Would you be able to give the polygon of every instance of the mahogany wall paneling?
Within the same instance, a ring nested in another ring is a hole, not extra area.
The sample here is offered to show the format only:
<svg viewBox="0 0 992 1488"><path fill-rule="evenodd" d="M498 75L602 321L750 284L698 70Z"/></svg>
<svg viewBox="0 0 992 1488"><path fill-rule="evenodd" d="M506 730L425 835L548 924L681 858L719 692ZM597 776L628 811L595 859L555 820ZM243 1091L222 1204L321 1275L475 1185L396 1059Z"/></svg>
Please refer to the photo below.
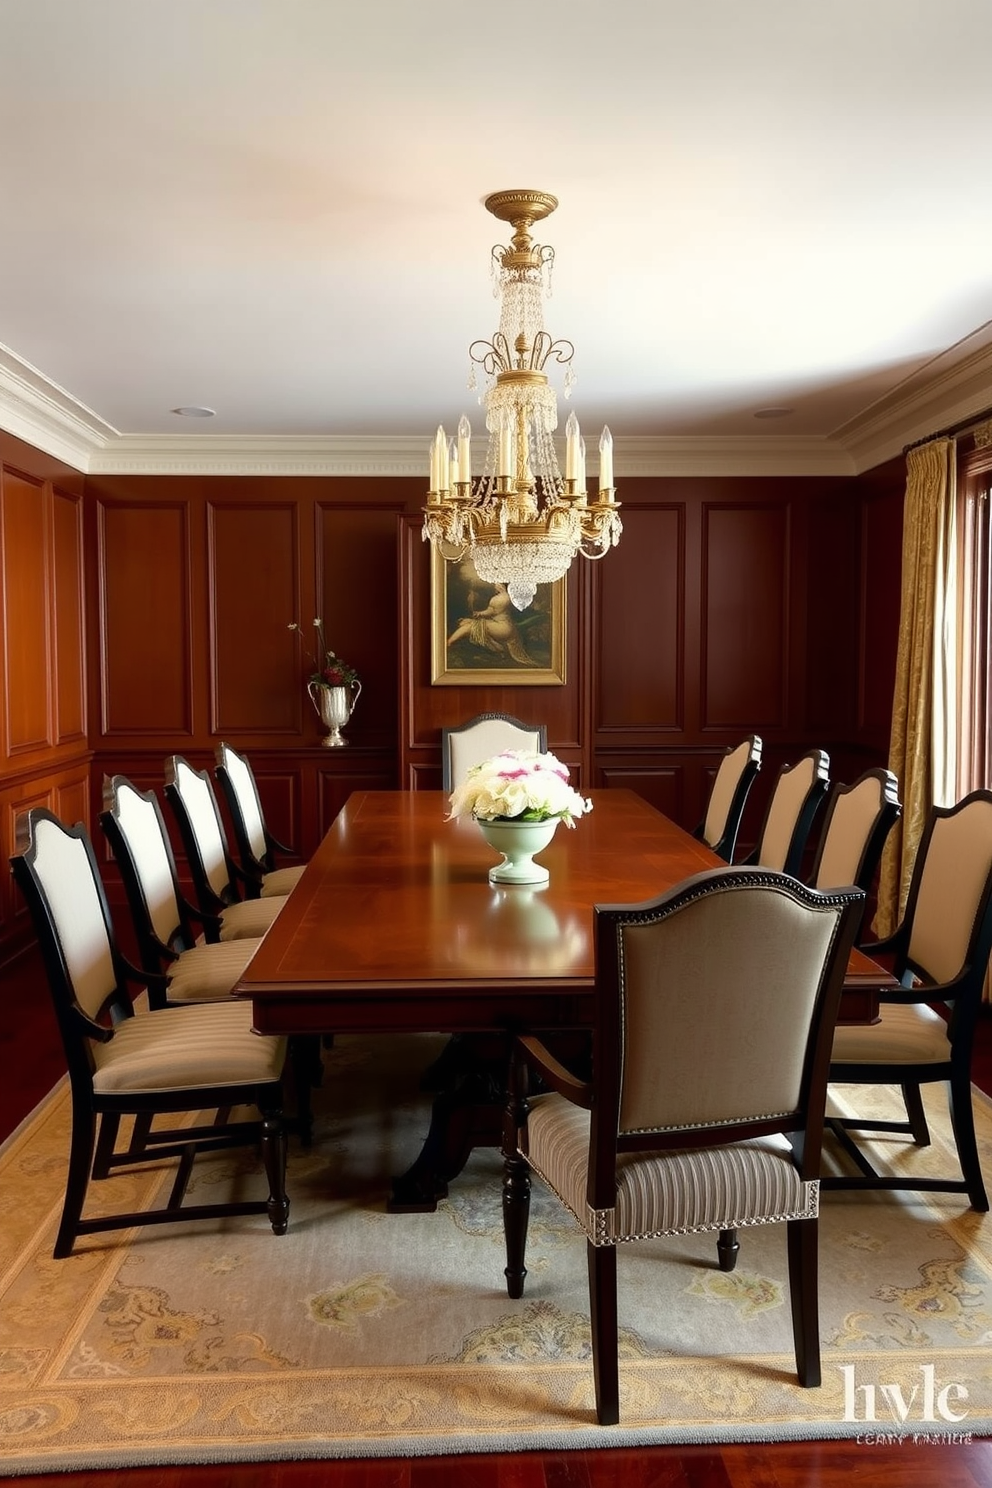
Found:
<svg viewBox="0 0 992 1488"><path fill-rule="evenodd" d="M83 766L74 777L57 778L55 782L55 812L64 823L72 824L81 821L89 824L89 766Z"/></svg>
<svg viewBox="0 0 992 1488"><path fill-rule="evenodd" d="M89 827L90 821L88 805L89 777L89 759L82 759L63 771L48 771L43 774L6 781L0 789L0 852L5 867L16 846L16 823L19 815L36 806L45 807L70 824L81 820ZM0 874L0 962L34 937L24 898L15 886L12 874L6 871Z"/></svg>
<svg viewBox="0 0 992 1488"><path fill-rule="evenodd" d="M402 500L380 500L376 501L352 500L336 505L322 503L317 506L317 611L323 619L327 645L357 670L363 691L345 733L351 742L396 750L398 739L397 647L399 604L397 589L397 515L404 509ZM311 708L314 737L323 732ZM313 615L302 621L306 629Z"/></svg>
<svg viewBox="0 0 992 1488"><path fill-rule="evenodd" d="M6 699L4 751L8 760L47 750L53 744L51 676L52 612L52 579L49 544L50 508L43 485L8 469L3 472L0 540L3 554L3 631Z"/></svg>
<svg viewBox="0 0 992 1488"><path fill-rule="evenodd" d="M812 501L808 514L808 555L806 565L806 686L806 732L814 738L852 739L856 728L860 610L861 520L852 486L842 499L835 496Z"/></svg>
<svg viewBox="0 0 992 1488"><path fill-rule="evenodd" d="M406 514L400 518L400 779L406 789L427 785L432 776L421 768L440 766L440 728L460 723L481 712L498 711L547 725L549 747L565 759L586 747L583 726L588 670L580 648L588 596L584 559L574 562L567 578L566 616L567 636L566 684L553 686L431 686L430 625L431 621L430 548L421 538L422 518Z"/></svg>
<svg viewBox="0 0 992 1488"><path fill-rule="evenodd" d="M189 507L186 499L172 501L100 503L98 510L98 566L101 675L101 733L106 737L161 735L167 746L193 733L194 619L191 610Z"/></svg>
<svg viewBox="0 0 992 1488"><path fill-rule="evenodd" d="M210 636L210 729L218 738L242 732L300 735L304 705L310 706L301 687L286 684L299 673L299 643L286 627L300 615L299 546L299 510L297 502L235 503L207 503L207 559Z"/></svg>
<svg viewBox="0 0 992 1488"><path fill-rule="evenodd" d="M679 763L667 763L654 765L646 762L631 764L603 764L597 773L603 786L633 790L670 819L684 826L685 798L684 767Z"/></svg>
<svg viewBox="0 0 992 1488"><path fill-rule="evenodd" d="M597 628L595 665L598 732L633 731L648 735L681 730L685 725L685 504L624 506L624 532L620 545L597 564L598 593L596 609Z"/></svg>
<svg viewBox="0 0 992 1488"><path fill-rule="evenodd" d="M86 695L86 659L83 566L83 504L80 495L55 487L52 493L53 508L55 697L55 742L60 745L85 743L87 724Z"/></svg>
<svg viewBox="0 0 992 1488"><path fill-rule="evenodd" d="M788 688L790 661L790 502L784 500L735 504L705 503L702 514L702 648L701 727L705 729L738 729L749 733L788 726Z"/></svg>

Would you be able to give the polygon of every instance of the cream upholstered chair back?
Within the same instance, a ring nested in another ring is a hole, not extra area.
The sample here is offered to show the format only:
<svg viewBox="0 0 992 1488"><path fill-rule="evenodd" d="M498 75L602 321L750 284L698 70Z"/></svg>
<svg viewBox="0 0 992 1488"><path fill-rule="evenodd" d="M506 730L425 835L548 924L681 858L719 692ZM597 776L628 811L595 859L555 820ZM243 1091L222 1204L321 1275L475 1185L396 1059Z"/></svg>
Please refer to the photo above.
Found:
<svg viewBox="0 0 992 1488"><path fill-rule="evenodd" d="M194 880L201 878L203 883L197 883L197 891L202 895L204 888L220 902L239 897L232 885L231 865L215 795L207 772L194 770L181 755L172 755L166 761L166 798L174 811Z"/></svg>
<svg viewBox="0 0 992 1488"><path fill-rule="evenodd" d="M180 903L175 865L160 808L151 793L141 792L122 775L105 781L102 822L124 880L134 921L140 935L145 922L162 945L169 946L185 919Z"/></svg>
<svg viewBox="0 0 992 1488"><path fill-rule="evenodd" d="M236 808L240 820L240 824L253 857L260 861L265 859L268 847L264 820L254 775L248 762L243 756L223 742L217 749L218 764L226 771L230 786L229 803Z"/></svg>
<svg viewBox="0 0 992 1488"><path fill-rule="evenodd" d="M906 910L911 925L906 957L910 966L938 984L952 983L974 955L974 942L992 886L992 795L985 791L973 793L952 809L935 809L920 845Z"/></svg>
<svg viewBox="0 0 992 1488"><path fill-rule="evenodd" d="M18 854L31 850L32 871L51 929L51 943L42 942L61 1026L75 1002L86 1017L96 1023L117 987L111 936L89 839L81 823L70 829L44 809L36 809L17 822ZM53 951L60 965L52 966Z"/></svg>
<svg viewBox="0 0 992 1488"><path fill-rule="evenodd" d="M767 1120L800 1110L807 1091L811 1034L830 950L846 900L805 894L789 880L755 869L725 870L701 876L698 897L690 894L640 924L635 916L617 921L618 1014L621 1037L618 1130L622 1133L684 1130Z"/></svg>
<svg viewBox="0 0 992 1488"><path fill-rule="evenodd" d="M811 878L814 887L825 889L854 884L869 891L886 837L901 813L896 778L888 769L876 769L866 773L850 786L836 785L830 799Z"/></svg>
<svg viewBox="0 0 992 1488"><path fill-rule="evenodd" d="M750 787L761 766L762 740L758 735L751 735L723 757L714 780L704 820L698 834L710 848L728 861L732 859L741 817Z"/></svg>
<svg viewBox="0 0 992 1488"><path fill-rule="evenodd" d="M306 864L276 867L276 853L289 853L291 849L272 835L265 821L256 779L249 761L222 740L216 748L216 777L227 803L240 862L240 873L245 892L249 899L259 896L264 899L289 895L304 872Z"/></svg>
<svg viewBox="0 0 992 1488"><path fill-rule="evenodd" d="M823 750L812 750L791 766L783 766L775 782L756 850L749 862L794 876L799 874L802 856L816 810L828 787L829 779L829 757Z"/></svg>
<svg viewBox="0 0 992 1488"><path fill-rule="evenodd" d="M529 725L509 715L496 713L479 714L461 726L441 729L442 757L442 783L444 791L451 791L463 781L470 768L501 752L512 750L544 752L547 748L547 730L545 725Z"/></svg>

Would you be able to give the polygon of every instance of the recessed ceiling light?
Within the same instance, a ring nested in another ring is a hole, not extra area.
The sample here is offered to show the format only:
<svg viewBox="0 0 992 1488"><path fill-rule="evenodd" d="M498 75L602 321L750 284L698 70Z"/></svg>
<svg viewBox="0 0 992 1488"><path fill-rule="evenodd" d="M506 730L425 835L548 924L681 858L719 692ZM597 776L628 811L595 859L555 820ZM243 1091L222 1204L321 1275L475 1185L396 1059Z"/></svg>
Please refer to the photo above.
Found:
<svg viewBox="0 0 992 1488"><path fill-rule="evenodd" d="M206 407L194 406L180 406L171 410L174 414L185 417L192 418L209 418L215 416L215 410Z"/></svg>
<svg viewBox="0 0 992 1488"><path fill-rule="evenodd" d="M772 406L756 410L753 416L757 419L769 419L785 417L792 414L795 410L791 407L779 406Z"/></svg>

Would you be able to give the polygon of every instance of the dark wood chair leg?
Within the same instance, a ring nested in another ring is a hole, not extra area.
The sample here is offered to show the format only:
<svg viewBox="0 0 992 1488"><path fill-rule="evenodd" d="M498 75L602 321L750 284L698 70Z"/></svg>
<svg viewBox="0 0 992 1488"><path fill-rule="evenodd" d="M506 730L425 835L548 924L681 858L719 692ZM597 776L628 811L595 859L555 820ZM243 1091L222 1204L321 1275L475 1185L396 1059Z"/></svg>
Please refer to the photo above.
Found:
<svg viewBox="0 0 992 1488"><path fill-rule="evenodd" d="M740 1249L736 1229L728 1229L719 1231L717 1247L719 1268L724 1272L732 1272L736 1266Z"/></svg>
<svg viewBox="0 0 992 1488"><path fill-rule="evenodd" d="M914 1142L918 1147L930 1146L931 1140L923 1104L920 1085L915 1083L901 1085L901 1089Z"/></svg>
<svg viewBox="0 0 992 1488"><path fill-rule="evenodd" d="M269 1187L267 1211L273 1234L280 1235L286 1234L290 1207L285 1184L287 1148L286 1134L281 1109L262 1109L262 1156Z"/></svg>
<svg viewBox="0 0 992 1488"><path fill-rule="evenodd" d="M111 1174L111 1158L113 1157L120 1125L120 1114L113 1112L106 1112L101 1119L98 1131L91 1175L94 1180L105 1179ZM132 1145L137 1136L136 1132L132 1137Z"/></svg>
<svg viewBox="0 0 992 1488"><path fill-rule="evenodd" d="M989 1202L984 1184L975 1131L970 1076L966 1073L952 1075L948 1090L949 1109L962 1173L966 1183L971 1208L978 1212L988 1212Z"/></svg>
<svg viewBox="0 0 992 1488"><path fill-rule="evenodd" d="M92 1109L80 1101L73 1101L69 1160L62 1214L53 1252L56 1259L65 1258L71 1254L78 1229L93 1161L96 1132L96 1116Z"/></svg>
<svg viewBox="0 0 992 1488"><path fill-rule="evenodd" d="M821 1383L821 1368L818 1311L818 1219L790 1220L787 1225L787 1236L791 1305L798 1382L805 1387L818 1387Z"/></svg>
<svg viewBox="0 0 992 1488"><path fill-rule="evenodd" d="M615 1246L595 1246L587 1240L587 1259L589 1282L592 1348L597 1418L601 1425L616 1425L619 1421L618 1319L617 1306L617 1262Z"/></svg>

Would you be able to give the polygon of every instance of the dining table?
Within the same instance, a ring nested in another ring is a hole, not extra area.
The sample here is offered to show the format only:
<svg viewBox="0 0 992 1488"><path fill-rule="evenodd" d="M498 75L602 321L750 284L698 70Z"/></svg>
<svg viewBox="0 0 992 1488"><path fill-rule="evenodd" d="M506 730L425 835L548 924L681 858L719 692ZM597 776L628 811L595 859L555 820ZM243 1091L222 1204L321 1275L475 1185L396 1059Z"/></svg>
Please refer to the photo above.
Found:
<svg viewBox="0 0 992 1488"><path fill-rule="evenodd" d="M409 1171L396 1177L388 1207L395 1211L433 1209L476 1145L497 1143L510 1036L524 1029L555 1040L564 1057L588 1047L595 986L594 906L640 903L657 897L694 874L725 865L708 847L629 789L611 788L591 792L592 809L570 829L563 822L538 860L550 873L546 885L493 885L488 873L500 860L469 816L451 818L447 794L437 791L362 791L350 795L237 983L233 993L252 1002L254 1029L266 1035L441 1033L457 1035L424 1080L435 1093L431 1125L423 1150ZM877 994L895 979L857 950L848 965L842 1018L871 1022L877 1015Z"/></svg>

